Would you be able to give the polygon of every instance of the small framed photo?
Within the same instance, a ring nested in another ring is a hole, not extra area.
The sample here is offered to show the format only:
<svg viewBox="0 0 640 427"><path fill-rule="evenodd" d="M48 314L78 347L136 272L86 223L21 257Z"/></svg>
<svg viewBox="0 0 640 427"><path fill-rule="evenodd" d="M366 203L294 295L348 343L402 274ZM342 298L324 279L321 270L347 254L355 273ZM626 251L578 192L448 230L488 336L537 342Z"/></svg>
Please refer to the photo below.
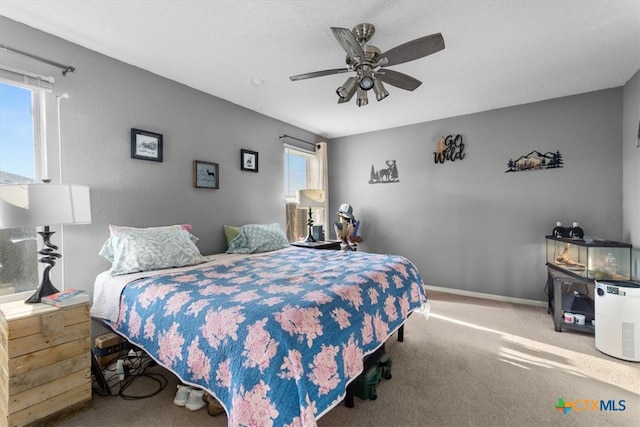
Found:
<svg viewBox="0 0 640 427"><path fill-rule="evenodd" d="M196 188L219 189L220 176L218 163L216 163L194 160L193 163L193 177L194 187Z"/></svg>
<svg viewBox="0 0 640 427"><path fill-rule="evenodd" d="M159 162L163 162L163 136L164 135L132 128L131 131L131 158L137 159L154 161Z"/></svg>
<svg viewBox="0 0 640 427"><path fill-rule="evenodd" d="M258 172L258 152L248 150L244 149L241 149L241 170L254 172Z"/></svg>

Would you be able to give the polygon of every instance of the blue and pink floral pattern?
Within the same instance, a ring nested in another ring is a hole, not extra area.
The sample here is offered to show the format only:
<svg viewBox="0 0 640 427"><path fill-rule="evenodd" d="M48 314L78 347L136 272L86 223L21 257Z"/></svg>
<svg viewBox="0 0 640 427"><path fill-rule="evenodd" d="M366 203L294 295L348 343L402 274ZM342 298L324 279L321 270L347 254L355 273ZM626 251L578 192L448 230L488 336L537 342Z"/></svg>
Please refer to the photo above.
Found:
<svg viewBox="0 0 640 427"><path fill-rule="evenodd" d="M200 386L213 394L226 408L229 426L314 426L318 418L344 398L346 385L363 370L363 356L376 350L406 319L410 312L422 306L427 300L420 275L414 265L404 257L345 251L310 250L292 247L224 264L207 266L136 281L128 285L122 293L119 319L112 326L181 378L184 382Z"/></svg>

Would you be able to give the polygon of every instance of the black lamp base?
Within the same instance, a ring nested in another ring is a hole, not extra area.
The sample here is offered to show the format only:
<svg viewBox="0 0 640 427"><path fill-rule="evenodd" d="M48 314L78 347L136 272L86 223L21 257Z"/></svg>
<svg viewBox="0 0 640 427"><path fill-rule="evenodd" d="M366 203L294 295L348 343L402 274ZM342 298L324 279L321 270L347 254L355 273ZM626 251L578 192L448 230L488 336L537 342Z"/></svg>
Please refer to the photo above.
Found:
<svg viewBox="0 0 640 427"><path fill-rule="evenodd" d="M37 233L42 236L46 247L37 253L44 256L38 262L49 264L44 270L41 284L32 296L25 300L25 303L40 303L43 296L44 297L59 292L59 290L54 287L50 279L49 273L55 264L55 259L62 257L59 253L55 252L58 248L58 247L50 243L50 236L56 232L50 231L48 226L44 226L44 231Z"/></svg>
<svg viewBox="0 0 640 427"><path fill-rule="evenodd" d="M40 303L42 298L43 297L57 293L59 290L53 286L50 280L49 275L49 271L52 266L46 267L44 272L42 281L40 285L32 296L25 300L26 303Z"/></svg>
<svg viewBox="0 0 640 427"><path fill-rule="evenodd" d="M312 242L317 242L317 240L312 236L310 232L309 233L305 238L305 239L302 241L307 243Z"/></svg>
<svg viewBox="0 0 640 427"><path fill-rule="evenodd" d="M308 210L308 218L307 223L308 229L308 233L306 237L303 241L304 242L316 242L317 240L313 237L312 232L313 223L312 216L312 210L310 207Z"/></svg>

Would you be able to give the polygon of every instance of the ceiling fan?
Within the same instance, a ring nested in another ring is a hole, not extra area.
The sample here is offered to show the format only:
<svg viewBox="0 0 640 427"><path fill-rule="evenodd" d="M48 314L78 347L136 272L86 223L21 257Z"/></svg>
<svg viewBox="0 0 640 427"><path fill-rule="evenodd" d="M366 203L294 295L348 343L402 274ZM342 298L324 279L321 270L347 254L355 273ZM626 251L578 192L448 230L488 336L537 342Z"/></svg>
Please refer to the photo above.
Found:
<svg viewBox="0 0 640 427"><path fill-rule="evenodd" d="M357 91L357 106L363 106L368 104L367 91L373 90L379 102L390 94L384 87L383 82L402 89L413 91L422 84L419 80L397 71L385 68L421 58L437 52L445 48L444 41L441 32L419 38L402 44L383 53L375 46L366 44L376 32L373 24L363 23L354 27L351 31L345 28L331 27L332 32L347 54L346 61L347 68L330 69L291 76L290 80L295 81L341 73L355 71L356 75L348 78L336 91L339 104L349 102Z"/></svg>

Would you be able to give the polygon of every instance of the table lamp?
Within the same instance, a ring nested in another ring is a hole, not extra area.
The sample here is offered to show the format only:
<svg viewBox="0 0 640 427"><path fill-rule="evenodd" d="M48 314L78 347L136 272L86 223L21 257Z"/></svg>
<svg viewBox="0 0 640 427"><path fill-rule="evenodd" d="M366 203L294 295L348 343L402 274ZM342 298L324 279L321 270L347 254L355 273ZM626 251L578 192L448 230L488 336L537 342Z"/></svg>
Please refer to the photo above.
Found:
<svg viewBox="0 0 640 427"><path fill-rule="evenodd" d="M0 185L0 229L43 226L45 230L38 232L42 237L46 247L37 253L43 256L39 261L48 265L44 270L41 284L33 295L24 302L29 303L39 303L42 297L59 292L51 282L49 274L54 265L57 258L61 258L61 254L55 251L59 248L50 242L51 235L55 233L48 228L53 225L86 224L91 223L90 194L88 186L66 184L35 183L31 184L14 184Z"/></svg>
<svg viewBox="0 0 640 427"><path fill-rule="evenodd" d="M307 219L308 233L303 242L316 242L316 239L312 235L312 228L313 224L312 213L312 208L324 208L326 195L324 190L314 189L307 189L303 190L299 190L297 195L298 197L298 209L308 209L308 221Z"/></svg>

